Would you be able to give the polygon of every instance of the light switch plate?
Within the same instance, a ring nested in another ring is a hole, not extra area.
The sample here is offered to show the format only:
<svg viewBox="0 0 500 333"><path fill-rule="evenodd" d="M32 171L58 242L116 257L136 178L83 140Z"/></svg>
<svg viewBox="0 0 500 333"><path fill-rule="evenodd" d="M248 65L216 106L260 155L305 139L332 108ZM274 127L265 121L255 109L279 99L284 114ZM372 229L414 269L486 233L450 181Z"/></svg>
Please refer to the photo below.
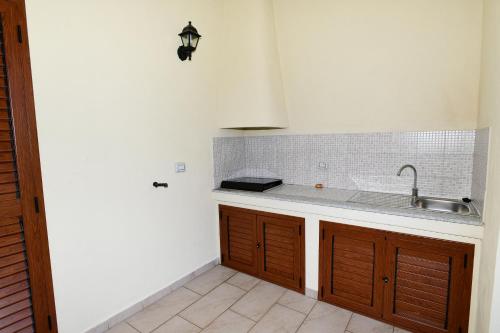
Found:
<svg viewBox="0 0 500 333"><path fill-rule="evenodd" d="M186 166L184 162L176 162L175 165L175 172L178 173L182 173L186 171Z"/></svg>

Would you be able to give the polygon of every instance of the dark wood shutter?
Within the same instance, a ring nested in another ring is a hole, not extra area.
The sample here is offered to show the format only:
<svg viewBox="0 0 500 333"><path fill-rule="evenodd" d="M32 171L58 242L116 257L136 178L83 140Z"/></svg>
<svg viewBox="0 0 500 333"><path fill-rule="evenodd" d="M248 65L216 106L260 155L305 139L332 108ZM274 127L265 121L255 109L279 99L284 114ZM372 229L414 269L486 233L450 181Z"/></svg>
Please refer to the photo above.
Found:
<svg viewBox="0 0 500 333"><path fill-rule="evenodd" d="M0 0L0 333L17 332L57 332L57 328L48 243L36 126L26 23L24 0Z"/></svg>
<svg viewBox="0 0 500 333"><path fill-rule="evenodd" d="M321 241L322 247L320 251L322 266L321 264L320 298L337 305L347 307L356 311L373 316L380 317L382 309L383 283L382 277L384 261L383 262L385 236L383 232L371 229L350 226L326 222L321 222Z"/></svg>
<svg viewBox="0 0 500 333"><path fill-rule="evenodd" d="M302 256L302 251L304 239L303 231L304 225L304 220L299 218L258 215L258 222L259 247L260 255L260 274L265 279L298 291L303 293L304 289L302 278L302 273L304 264L304 260Z"/></svg>
<svg viewBox="0 0 500 333"><path fill-rule="evenodd" d="M0 332L34 332L34 325L25 241L23 226L23 219L19 187L16 158L15 141L12 123L13 123L9 91L8 69L6 64L3 22L3 16L0 20L0 147Z"/></svg>
<svg viewBox="0 0 500 333"><path fill-rule="evenodd" d="M227 209L222 211L220 224L221 236L221 243L223 260L223 264L249 274L256 275L258 271L257 252L257 232L256 215L239 210Z"/></svg>
<svg viewBox="0 0 500 333"><path fill-rule="evenodd" d="M473 258L473 246L459 243L391 233L387 233L387 275L389 279L385 295L384 318L390 321L416 331L436 333L450 332L467 332L468 328L469 308Z"/></svg>

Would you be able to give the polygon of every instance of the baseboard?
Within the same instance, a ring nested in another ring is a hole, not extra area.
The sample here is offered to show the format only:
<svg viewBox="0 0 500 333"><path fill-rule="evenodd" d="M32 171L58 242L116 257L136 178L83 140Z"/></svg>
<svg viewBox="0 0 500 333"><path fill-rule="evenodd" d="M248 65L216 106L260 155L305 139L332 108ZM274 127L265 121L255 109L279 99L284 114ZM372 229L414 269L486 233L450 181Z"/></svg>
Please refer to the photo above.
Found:
<svg viewBox="0 0 500 333"><path fill-rule="evenodd" d="M216 258L192 272L183 277L164 288L147 297L146 298L116 314L105 321L86 331L85 333L101 333L105 332L116 325L135 314L141 311L146 307L154 303L163 297L169 294L193 279L214 267L220 263L219 258Z"/></svg>

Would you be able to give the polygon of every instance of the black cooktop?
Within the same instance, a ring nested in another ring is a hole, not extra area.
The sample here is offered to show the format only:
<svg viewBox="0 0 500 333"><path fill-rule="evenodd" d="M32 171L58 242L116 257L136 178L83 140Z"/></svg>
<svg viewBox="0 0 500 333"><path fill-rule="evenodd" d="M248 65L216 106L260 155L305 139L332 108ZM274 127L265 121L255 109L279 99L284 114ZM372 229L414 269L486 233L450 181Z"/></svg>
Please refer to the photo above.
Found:
<svg viewBox="0 0 500 333"><path fill-rule="evenodd" d="M222 181L220 188L241 190L257 192L262 192L282 184L282 180L279 179L267 178L241 177L243 178L238 178Z"/></svg>

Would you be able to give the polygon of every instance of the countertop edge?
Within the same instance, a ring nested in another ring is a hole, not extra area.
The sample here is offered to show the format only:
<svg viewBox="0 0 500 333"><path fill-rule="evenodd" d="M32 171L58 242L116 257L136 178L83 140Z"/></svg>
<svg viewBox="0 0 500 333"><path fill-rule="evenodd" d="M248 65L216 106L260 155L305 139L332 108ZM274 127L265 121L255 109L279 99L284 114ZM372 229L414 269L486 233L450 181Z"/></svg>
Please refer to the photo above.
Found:
<svg viewBox="0 0 500 333"><path fill-rule="evenodd" d="M396 226L403 228L421 230L443 234L447 234L467 238L482 239L484 232L484 224L463 223L449 220L438 220L431 218L419 216L414 216L418 214L399 214L388 209L384 209L358 206L357 208L346 207L340 203L330 201L328 205L310 202L314 200L295 200L291 198L284 199L259 193L214 189L212 192L213 199L221 203L235 203L239 204L287 211L306 214L311 214L328 218L338 219L354 220L364 222Z"/></svg>

